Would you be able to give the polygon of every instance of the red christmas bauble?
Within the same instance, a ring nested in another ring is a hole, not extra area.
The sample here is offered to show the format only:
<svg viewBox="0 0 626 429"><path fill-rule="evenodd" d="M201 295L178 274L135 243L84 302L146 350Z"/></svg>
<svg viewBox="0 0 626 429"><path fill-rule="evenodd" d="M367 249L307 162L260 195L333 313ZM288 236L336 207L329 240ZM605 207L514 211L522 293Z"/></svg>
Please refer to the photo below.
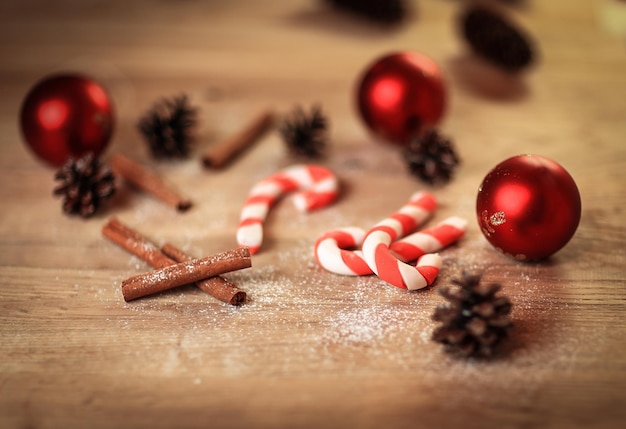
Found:
<svg viewBox="0 0 626 429"><path fill-rule="evenodd" d="M500 163L486 175L478 191L476 207L478 222L483 233L487 239L495 248L508 255L520 260L539 260L550 256L565 246L574 234L580 221L581 211L581 201L578 189L572 177L562 166L550 159L536 155L522 155L510 158Z"/></svg>
<svg viewBox="0 0 626 429"><path fill-rule="evenodd" d="M105 90L98 84L87 77L75 74L60 74L47 77L37 83L28 93L22 105L20 117L21 129L24 139L37 157L54 166L61 166L70 156L79 157L91 151L96 155L100 154L108 144L112 133L114 121L112 104Z"/></svg>
<svg viewBox="0 0 626 429"><path fill-rule="evenodd" d="M362 118L371 131L390 142L401 145L408 144L411 138L438 124L444 114L446 106L446 90L440 70L436 63L424 55L414 52L399 52L383 56L368 67L360 80L357 97L359 111Z"/></svg>

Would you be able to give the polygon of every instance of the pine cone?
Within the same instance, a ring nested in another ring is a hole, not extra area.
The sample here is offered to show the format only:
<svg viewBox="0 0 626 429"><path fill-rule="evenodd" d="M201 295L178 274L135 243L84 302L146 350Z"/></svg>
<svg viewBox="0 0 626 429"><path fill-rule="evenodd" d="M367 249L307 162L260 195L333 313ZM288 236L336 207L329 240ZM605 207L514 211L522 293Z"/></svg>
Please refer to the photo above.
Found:
<svg viewBox="0 0 626 429"><path fill-rule="evenodd" d="M327 121L321 110L318 106L314 106L311 110L310 115L307 115L302 108L298 107L292 112L291 116L284 121L279 130L289 150L293 155L311 158L318 158L322 156L327 145L326 132Z"/></svg>
<svg viewBox="0 0 626 429"><path fill-rule="evenodd" d="M53 191L53 195L60 195L64 196L62 208L66 214L77 214L86 218L94 214L102 202L114 194L115 190L114 176L110 168L90 153L77 160L69 158L63 166L55 173L54 179L61 182Z"/></svg>
<svg viewBox="0 0 626 429"><path fill-rule="evenodd" d="M512 325L509 316L512 306L510 300L504 296L497 297L496 293L502 288L499 284L480 284L481 275L463 273L462 279L451 281L459 287L443 287L439 289L440 294L449 301L449 305L437 307L432 317L434 321L438 321L443 323L433 332L432 339L445 345L448 352L465 357L473 356L480 357L487 357L492 355L495 348L508 333Z"/></svg>
<svg viewBox="0 0 626 429"><path fill-rule="evenodd" d="M339 9L370 20L377 23L389 25L398 23L405 19L407 12L407 8L403 0L387 0L383 1L377 0L327 0L331 5Z"/></svg>
<svg viewBox="0 0 626 429"><path fill-rule="evenodd" d="M404 151L404 158L411 174L430 184L445 183L449 181L455 168L460 162L453 145L450 140L442 136L433 130L429 130L424 136L418 137L411 141Z"/></svg>
<svg viewBox="0 0 626 429"><path fill-rule="evenodd" d="M184 95L170 99L163 99L158 102L139 120L137 127L149 146L150 153L156 158L169 158L176 157L183 158L188 156L193 138L191 131L196 124L196 110L189 105L187 96Z"/></svg>
<svg viewBox="0 0 626 429"><path fill-rule="evenodd" d="M466 10L460 17L460 23L462 35L477 54L499 67L510 72L516 72L530 65L533 61L533 50L529 36L525 34L505 19L505 17L484 7L473 7Z"/></svg>

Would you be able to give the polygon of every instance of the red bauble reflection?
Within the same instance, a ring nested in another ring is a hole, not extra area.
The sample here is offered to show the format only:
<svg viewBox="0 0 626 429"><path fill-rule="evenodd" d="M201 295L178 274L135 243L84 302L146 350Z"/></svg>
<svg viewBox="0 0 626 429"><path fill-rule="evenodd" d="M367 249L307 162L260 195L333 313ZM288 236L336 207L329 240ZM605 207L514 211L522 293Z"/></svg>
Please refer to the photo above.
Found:
<svg viewBox="0 0 626 429"><path fill-rule="evenodd" d="M372 131L390 142L402 145L407 144L412 138L428 128L433 127L440 121L445 111L446 103L446 94L444 82L439 67L429 58L416 52L401 52L387 55L380 58L367 68L359 84L357 98L359 111L363 120Z"/></svg>
<svg viewBox="0 0 626 429"><path fill-rule="evenodd" d="M72 74L63 74L48 77L38 82L27 95L22 105L20 117L22 134L27 144L39 158L54 166L61 166L70 156L79 157L88 152L98 155L105 149L109 142L112 132L114 119L112 103L104 89L92 80L80 75Z"/></svg>
<svg viewBox="0 0 626 429"><path fill-rule="evenodd" d="M497 165L484 179L478 191L476 207L478 222L483 233L489 242L501 252L520 260L536 260L546 258L565 246L574 234L580 221L581 211L581 201L578 189L573 179L563 167L554 161L544 157L535 155L523 155L510 158Z"/></svg>

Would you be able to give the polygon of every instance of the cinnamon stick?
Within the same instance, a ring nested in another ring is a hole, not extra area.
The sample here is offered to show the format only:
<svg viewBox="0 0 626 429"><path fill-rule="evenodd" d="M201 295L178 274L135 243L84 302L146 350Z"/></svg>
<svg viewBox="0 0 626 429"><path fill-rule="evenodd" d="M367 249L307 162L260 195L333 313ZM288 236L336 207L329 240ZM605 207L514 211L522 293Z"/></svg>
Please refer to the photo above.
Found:
<svg viewBox="0 0 626 429"><path fill-rule="evenodd" d="M122 282L122 292L125 300L128 301L174 288L175 287L194 282L228 272L251 267L250 251L247 247L243 247L223 252L210 256L183 262L168 266L151 272L130 277Z"/></svg>
<svg viewBox="0 0 626 429"><path fill-rule="evenodd" d="M116 219L112 218L102 227L102 234L107 238L132 254L138 257L152 266L156 268L161 268L178 263L164 254L159 248L137 232L124 225Z"/></svg>
<svg viewBox="0 0 626 429"><path fill-rule="evenodd" d="M196 282L196 285L202 290L216 298L222 301L235 306L244 304L247 298L247 294L230 281L220 276L216 276ZM192 258L180 249L169 243L162 245L161 251L168 257L178 262L190 261Z"/></svg>
<svg viewBox="0 0 626 429"><path fill-rule="evenodd" d="M104 226L102 230L103 235L118 245L156 268L160 268L176 264L192 258L187 255L181 250L170 244L163 245L163 250L161 250L138 232L125 225L115 218L111 218ZM201 290L222 301L232 305L239 305L244 304L247 298L247 294L233 283L219 276L215 276L210 278L198 281L195 283ZM166 248L170 255L165 254Z"/></svg>
<svg viewBox="0 0 626 429"><path fill-rule="evenodd" d="M252 119L242 130L206 151L202 157L202 162L205 167L219 169L225 166L237 156L258 141L267 130L270 129L274 122L274 116L273 112L269 110L265 110Z"/></svg>
<svg viewBox="0 0 626 429"><path fill-rule="evenodd" d="M128 182L134 186L142 190L151 194L158 199L180 211L185 211L190 208L192 204L191 200L183 196L174 189L155 173L137 162L123 155L117 153L112 155L110 162L111 168Z"/></svg>

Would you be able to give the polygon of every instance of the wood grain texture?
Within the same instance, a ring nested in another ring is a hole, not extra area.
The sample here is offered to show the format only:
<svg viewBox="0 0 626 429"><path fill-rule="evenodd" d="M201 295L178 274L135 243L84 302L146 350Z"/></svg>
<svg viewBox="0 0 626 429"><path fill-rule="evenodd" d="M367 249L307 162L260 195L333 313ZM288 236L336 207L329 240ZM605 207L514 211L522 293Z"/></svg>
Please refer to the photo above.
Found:
<svg viewBox="0 0 626 429"><path fill-rule="evenodd" d="M461 2L423 0L405 26L388 31L335 13L318 1L57 1L2 1L0 12L0 261L0 428L109 428L230 427L619 428L626 420L626 230L623 219L626 202L626 40L601 22L603 3L590 0L534 2L513 10L515 18L537 38L541 62L517 79L498 73L469 54L455 31L454 20ZM340 175L343 195L335 205L315 213L301 215L286 201L278 203L267 221L264 246L249 269L224 275L248 293L248 302L239 308L226 305L190 285L125 304L119 287L123 279L151 269L103 238L99 230L114 215L160 245L169 241L198 258L234 247L239 211L252 184L292 162L277 133L273 132L222 171L204 170L200 154L237 131L258 112L269 107L279 113L318 102L329 116L332 144L324 164ZM21 100L36 80L58 69L87 72L108 88L116 104L117 126L108 154L119 151L148 164L196 203L184 214L132 189L121 189L104 213L86 221L62 215L60 201L51 196L53 171L35 160L22 142L17 119ZM424 52L441 65L450 91L450 108L440 130L454 139L463 161L453 182L432 189L408 175L398 152L367 134L354 109L354 90L360 71L378 55L401 48ZM564 165L578 183L584 205L581 225L571 242L547 262L524 264L499 255L482 237L473 215L477 187L485 174L502 159L522 153L539 153ZM435 221L455 214L471 221L466 238L441 254L445 264L435 286L411 294L386 285L374 277L350 278L325 273L312 259L313 240L323 231L350 224L366 228L400 207L414 191L431 190L441 202ZM449 357L431 340L433 309L443 301L436 289L466 269L483 270L485 280L500 282L513 303L514 332L493 361L460 360ZM185 92L199 109L199 137L192 158L171 163L152 161L134 124L156 99Z"/></svg>

